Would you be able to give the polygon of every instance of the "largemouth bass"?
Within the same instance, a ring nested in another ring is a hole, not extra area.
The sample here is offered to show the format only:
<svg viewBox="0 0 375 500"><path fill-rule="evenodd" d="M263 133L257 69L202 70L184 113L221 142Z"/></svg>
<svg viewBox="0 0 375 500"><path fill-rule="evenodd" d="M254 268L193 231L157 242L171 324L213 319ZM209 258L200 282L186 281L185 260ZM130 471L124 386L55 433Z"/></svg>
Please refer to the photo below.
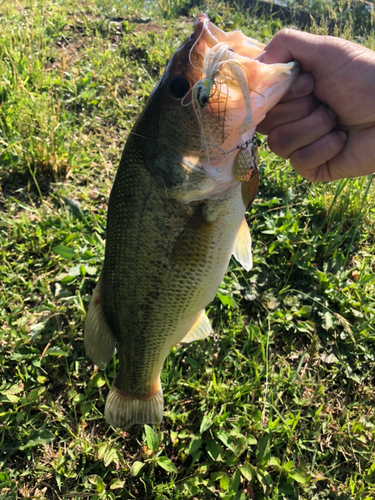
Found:
<svg viewBox="0 0 375 500"><path fill-rule="evenodd" d="M252 203L258 187L255 127L288 89L298 72L297 63L266 65L253 59L263 51L264 45L237 31L226 33L214 26L203 13L197 18L192 35L176 50L128 138L109 200L105 257L104 266L90 303L85 326L84 341L87 354L99 368L104 369L118 347L119 370L106 401L105 420L115 427L125 428L135 423L154 423L162 421L163 399L160 376L164 362L171 348L179 342L188 342L204 338L210 334L211 327L204 309L214 298L232 255L247 269L251 268L251 241L244 210Z"/></svg>

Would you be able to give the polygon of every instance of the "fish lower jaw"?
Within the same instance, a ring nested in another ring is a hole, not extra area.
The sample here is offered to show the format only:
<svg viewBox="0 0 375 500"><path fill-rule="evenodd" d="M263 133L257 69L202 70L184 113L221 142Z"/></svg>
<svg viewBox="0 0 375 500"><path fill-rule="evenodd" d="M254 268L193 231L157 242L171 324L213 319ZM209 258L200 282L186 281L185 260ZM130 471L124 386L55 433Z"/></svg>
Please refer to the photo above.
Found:
<svg viewBox="0 0 375 500"><path fill-rule="evenodd" d="M163 394L160 383L157 390L151 393L145 394L129 394L125 393L119 389L113 384L107 399L105 409L105 418L108 424L112 425L113 427L125 429L134 424L146 424L161 423L163 414Z"/></svg>

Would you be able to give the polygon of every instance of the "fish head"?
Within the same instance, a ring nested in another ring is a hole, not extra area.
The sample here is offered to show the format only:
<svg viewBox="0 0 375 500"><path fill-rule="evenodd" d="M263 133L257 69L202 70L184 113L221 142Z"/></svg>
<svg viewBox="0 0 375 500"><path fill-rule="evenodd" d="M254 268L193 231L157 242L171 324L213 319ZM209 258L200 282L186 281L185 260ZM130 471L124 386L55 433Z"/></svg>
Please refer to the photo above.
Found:
<svg viewBox="0 0 375 500"><path fill-rule="evenodd" d="M209 21L204 13L197 18L192 33L173 54L158 84L152 93L145 109L132 132L148 142L142 146L149 167L171 195L186 203L206 198L220 196L238 185L238 177L233 172L233 166L240 151L254 147L253 137L256 126L287 91L300 70L296 62L268 65L255 59L264 50L264 44L246 36L240 31L224 32Z"/></svg>

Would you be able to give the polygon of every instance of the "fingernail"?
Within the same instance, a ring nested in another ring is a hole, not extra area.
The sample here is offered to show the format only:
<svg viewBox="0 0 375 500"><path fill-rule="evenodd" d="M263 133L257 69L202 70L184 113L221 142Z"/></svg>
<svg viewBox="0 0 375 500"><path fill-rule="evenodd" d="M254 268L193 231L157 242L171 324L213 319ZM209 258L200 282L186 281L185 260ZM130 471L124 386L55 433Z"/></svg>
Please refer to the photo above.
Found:
<svg viewBox="0 0 375 500"><path fill-rule="evenodd" d="M335 112L329 107L327 105L327 112L330 118L334 121L338 120L337 119L337 116Z"/></svg>
<svg viewBox="0 0 375 500"><path fill-rule="evenodd" d="M298 77L291 87L291 89L295 95L296 96L305 96L309 94L313 91L314 86L314 82L313 78L310 73L302 73L302 74L298 76Z"/></svg>
<svg viewBox="0 0 375 500"><path fill-rule="evenodd" d="M344 142L346 142L347 138L347 133L344 131L339 131L338 134L339 138Z"/></svg>

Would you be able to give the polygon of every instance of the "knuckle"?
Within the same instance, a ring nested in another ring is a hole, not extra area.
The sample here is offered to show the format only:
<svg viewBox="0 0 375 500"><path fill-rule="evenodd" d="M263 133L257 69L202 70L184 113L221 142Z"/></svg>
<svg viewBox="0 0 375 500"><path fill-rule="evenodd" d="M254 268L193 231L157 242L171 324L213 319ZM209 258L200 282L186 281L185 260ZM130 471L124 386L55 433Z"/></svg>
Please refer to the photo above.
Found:
<svg viewBox="0 0 375 500"><path fill-rule="evenodd" d="M264 135L268 135L270 132L277 124L275 123L274 110L272 109L267 113L265 117L257 126L256 131Z"/></svg>
<svg viewBox="0 0 375 500"><path fill-rule="evenodd" d="M272 151L279 156L284 159L288 158L289 155L286 152L285 144L286 142L282 128L283 127L276 127L269 132L268 139L268 144L271 150Z"/></svg>
<svg viewBox="0 0 375 500"><path fill-rule="evenodd" d="M301 120L310 116L316 107L314 100L312 96L308 96L306 97L302 97L295 100L290 103L286 103L283 108L284 112L284 115L287 115L289 109L291 113L292 112L295 120Z"/></svg>
<svg viewBox="0 0 375 500"><path fill-rule="evenodd" d="M316 110L316 114L317 124L318 129L323 131L326 132L330 131L334 126L335 125L335 121L330 117L325 106L322 106Z"/></svg>
<svg viewBox="0 0 375 500"><path fill-rule="evenodd" d="M295 150L291 155L290 160L291 165L298 174L307 179L315 183L316 172L317 172L318 165L307 165L305 160L306 160L303 149Z"/></svg>
<svg viewBox="0 0 375 500"><path fill-rule="evenodd" d="M330 157L333 154L337 154L342 148L344 144L344 142L337 133L330 133L325 136L325 148L329 153Z"/></svg>
<svg viewBox="0 0 375 500"><path fill-rule="evenodd" d="M301 98L301 107L304 114L304 116L309 116L316 108L316 104L314 100L313 96L310 95L308 96Z"/></svg>
<svg viewBox="0 0 375 500"><path fill-rule="evenodd" d="M290 162L292 166L298 173L303 172L303 168L305 163L303 160L303 154L302 154L300 149L295 150L290 156Z"/></svg>
<svg viewBox="0 0 375 500"><path fill-rule="evenodd" d="M283 41L287 39L293 34L293 30L291 30L287 28L284 28L277 33L276 34L274 38L278 37L279 41Z"/></svg>
<svg viewBox="0 0 375 500"><path fill-rule="evenodd" d="M292 94L296 96L297 98L307 96L312 93L314 86L314 82L313 78L310 73L302 72L296 79L292 85L290 91L291 89Z"/></svg>
<svg viewBox="0 0 375 500"><path fill-rule="evenodd" d="M258 125L257 126L256 131L261 134L264 135L268 135L269 133L269 128L267 125L266 119L265 119Z"/></svg>
<svg viewBox="0 0 375 500"><path fill-rule="evenodd" d="M322 143L323 143L323 148L328 151L330 152L332 150L336 148L336 139L335 134L326 134L328 135L324 136Z"/></svg>
<svg viewBox="0 0 375 500"><path fill-rule="evenodd" d="M308 180L312 182L317 182L319 179L319 173L320 169L319 162L312 162L308 165L306 161L307 156L303 149L298 149L291 154L290 159L290 163L296 172L303 177Z"/></svg>
<svg viewBox="0 0 375 500"><path fill-rule="evenodd" d="M274 34L276 35L272 38L267 47L270 48L287 46L288 42L293 31L287 28L285 28Z"/></svg>

